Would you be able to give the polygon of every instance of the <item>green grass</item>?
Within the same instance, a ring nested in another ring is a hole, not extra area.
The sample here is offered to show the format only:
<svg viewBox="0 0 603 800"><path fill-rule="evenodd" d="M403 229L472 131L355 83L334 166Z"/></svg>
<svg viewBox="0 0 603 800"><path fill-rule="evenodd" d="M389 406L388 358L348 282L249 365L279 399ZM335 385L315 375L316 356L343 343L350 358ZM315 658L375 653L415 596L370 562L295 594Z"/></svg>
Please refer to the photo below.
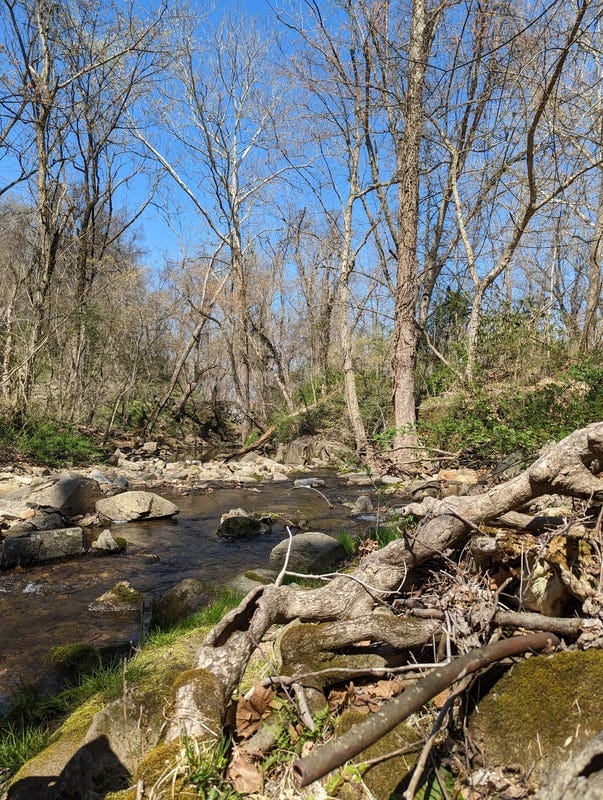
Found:
<svg viewBox="0 0 603 800"><path fill-rule="evenodd" d="M31 725L9 722L0 725L0 795L6 789L11 778L21 767L25 763L49 744L50 734L48 727L44 725Z"/></svg>
<svg viewBox="0 0 603 800"><path fill-rule="evenodd" d="M343 530L338 534L337 539L342 546L344 550L346 556L350 558L354 556L358 548L358 542L347 530Z"/></svg>
<svg viewBox="0 0 603 800"><path fill-rule="evenodd" d="M204 629L208 631L223 618L226 613L236 607L244 597L241 593L228 589L222 588L216 591L214 599L209 605L183 620L175 626L168 629L157 627L151 630L144 643L145 646L159 647L172 644L182 635L194 630Z"/></svg>
<svg viewBox="0 0 603 800"><path fill-rule="evenodd" d="M4 716L0 717L0 793L20 767L48 745L53 732L68 714L94 695L100 694L104 703L119 697L125 681L131 683L141 678L141 669L133 662L127 665L124 672L123 665L115 663L105 666L98 662L90 672L58 694L50 695L42 692L35 686L23 685L14 694L10 700Z"/></svg>
<svg viewBox="0 0 603 800"><path fill-rule="evenodd" d="M185 748L187 775L188 782L196 786L199 796L205 800L233 800L244 796L233 790L229 783L225 780L226 771L230 760L230 739L224 735L220 740L200 744L196 741L188 738L184 740Z"/></svg>

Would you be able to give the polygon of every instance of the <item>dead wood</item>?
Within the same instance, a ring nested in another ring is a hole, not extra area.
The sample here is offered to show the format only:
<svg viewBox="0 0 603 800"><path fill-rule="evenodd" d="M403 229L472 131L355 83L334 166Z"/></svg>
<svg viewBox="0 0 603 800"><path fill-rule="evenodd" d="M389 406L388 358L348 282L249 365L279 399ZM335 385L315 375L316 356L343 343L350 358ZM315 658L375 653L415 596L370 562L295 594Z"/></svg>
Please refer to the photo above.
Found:
<svg viewBox="0 0 603 800"><path fill-rule="evenodd" d="M241 677L250 656L271 626L298 618L303 622L347 621L370 616L374 608L376 596L384 599L395 596L403 587L410 572L423 562L464 544L473 529L514 509L520 508L533 498L554 493L598 501L603 501L603 482L593 475L588 467L603 460L603 421L570 434L518 476L477 496L450 497L440 501L433 501L430 509L413 532L364 557L352 576L340 575L325 586L315 590L302 590L295 587L270 585L254 591L212 631L197 653L195 679L205 676L205 692L197 692L184 680L176 691L174 708L167 735L168 740L178 737L183 731L194 736L202 736L215 729L220 713L224 716L226 706ZM208 712L206 701L207 687L211 687L212 707Z"/></svg>
<svg viewBox="0 0 603 800"><path fill-rule="evenodd" d="M460 679L496 661L531 651L538 651L548 647L556 647L559 643L557 637L548 633L534 633L499 641L473 651L433 670L427 676L341 736L332 740L306 757L294 763L293 770L300 786L306 786L349 760L381 738L438 694Z"/></svg>
<svg viewBox="0 0 603 800"><path fill-rule="evenodd" d="M580 635L583 629L584 620L580 618L549 617L538 613L519 612L500 610L495 613L493 620L496 625L507 628L540 631L548 631L559 636L574 638Z"/></svg>
<svg viewBox="0 0 603 800"><path fill-rule="evenodd" d="M216 456L216 458L225 462L227 462L233 458L244 455L259 448L267 442L272 436L276 430L276 426L271 426L255 441L249 445L240 448L230 453Z"/></svg>

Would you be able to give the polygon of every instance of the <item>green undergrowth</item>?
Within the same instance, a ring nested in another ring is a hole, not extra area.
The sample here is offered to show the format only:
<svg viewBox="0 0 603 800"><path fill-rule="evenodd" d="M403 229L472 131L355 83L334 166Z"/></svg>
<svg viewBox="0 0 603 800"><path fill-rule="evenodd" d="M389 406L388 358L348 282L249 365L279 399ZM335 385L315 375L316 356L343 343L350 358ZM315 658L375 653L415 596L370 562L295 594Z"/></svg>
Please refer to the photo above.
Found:
<svg viewBox="0 0 603 800"><path fill-rule="evenodd" d="M228 589L221 589L215 593L211 603L175 625L168 627L156 627L152 629L144 641L145 647L161 647L172 644L182 636L192 631L205 635L213 626L219 622L226 613L237 606L244 596L239 592Z"/></svg>
<svg viewBox="0 0 603 800"><path fill-rule="evenodd" d="M38 418L17 414L3 413L0 419L0 445L15 457L21 457L41 465L53 467L89 464L99 460L102 456L101 450L88 435L83 435L73 425L49 418Z"/></svg>
<svg viewBox="0 0 603 800"><path fill-rule="evenodd" d="M528 387L510 384L480 388L470 392L458 392L435 398L424 404L419 417L418 430L420 438L427 446L450 451L461 451L461 462L471 464L480 463L491 465L511 453L518 452L530 459L548 441L559 441L573 431L603 418L603 364L584 362L570 368L555 379L542 380L534 386Z"/></svg>

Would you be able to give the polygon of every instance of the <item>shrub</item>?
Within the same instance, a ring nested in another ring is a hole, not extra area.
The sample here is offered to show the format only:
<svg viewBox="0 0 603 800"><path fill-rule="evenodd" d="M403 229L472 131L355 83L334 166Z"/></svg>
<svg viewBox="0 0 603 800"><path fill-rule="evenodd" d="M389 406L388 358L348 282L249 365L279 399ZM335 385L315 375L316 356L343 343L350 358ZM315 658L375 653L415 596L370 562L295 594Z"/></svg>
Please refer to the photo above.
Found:
<svg viewBox="0 0 603 800"><path fill-rule="evenodd" d="M87 438L81 435L73 426L48 419L37 420L29 419L25 423L21 431L16 438L18 449L27 457L40 464L56 467L67 463L80 464L89 463L99 458L101 454L97 447Z"/></svg>

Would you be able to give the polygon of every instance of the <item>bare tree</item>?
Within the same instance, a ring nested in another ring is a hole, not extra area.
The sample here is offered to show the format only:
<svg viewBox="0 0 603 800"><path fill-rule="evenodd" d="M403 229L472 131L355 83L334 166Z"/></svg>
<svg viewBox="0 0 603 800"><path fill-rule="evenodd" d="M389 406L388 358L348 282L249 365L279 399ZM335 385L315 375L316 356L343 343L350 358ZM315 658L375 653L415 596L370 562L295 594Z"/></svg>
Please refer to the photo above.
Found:
<svg viewBox="0 0 603 800"><path fill-rule="evenodd" d="M251 363L251 330L253 246L262 227L259 217L266 192L292 169L291 163L279 158L278 128L286 111L282 90L264 78L271 45L250 20L225 16L217 27L204 21L204 41L197 36L200 20L182 15L178 32L178 61L171 84L165 87L163 124L178 153L172 157L139 131L139 137L189 199L198 213L201 224L199 234L213 244L229 279L220 298L220 306L230 320L231 330L224 339L231 365L234 390L242 416L241 437L246 439L252 425L262 426L254 411Z"/></svg>

